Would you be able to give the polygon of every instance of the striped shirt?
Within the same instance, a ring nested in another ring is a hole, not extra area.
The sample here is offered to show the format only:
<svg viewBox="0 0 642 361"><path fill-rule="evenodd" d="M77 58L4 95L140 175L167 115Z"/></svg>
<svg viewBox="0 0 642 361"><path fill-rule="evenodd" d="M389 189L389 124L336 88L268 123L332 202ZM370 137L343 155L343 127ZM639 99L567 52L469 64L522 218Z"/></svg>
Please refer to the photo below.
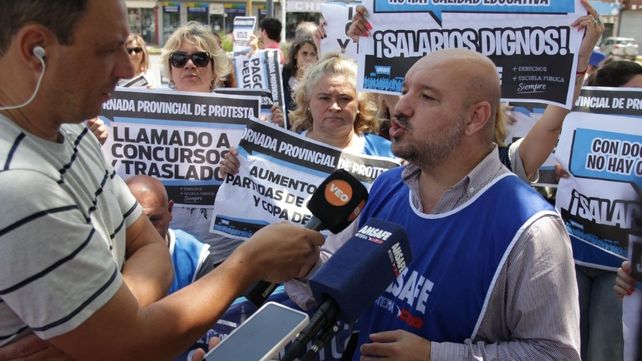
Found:
<svg viewBox="0 0 642 361"><path fill-rule="evenodd" d="M8 119L0 115L0 346L10 343L30 332L35 332L41 338L46 339L66 333L80 325L111 299L122 284L121 270L125 254L125 230L142 214L142 210L122 180L105 161L98 142L85 126L64 124L59 131L63 142L54 143L35 136L25 131Z"/></svg>

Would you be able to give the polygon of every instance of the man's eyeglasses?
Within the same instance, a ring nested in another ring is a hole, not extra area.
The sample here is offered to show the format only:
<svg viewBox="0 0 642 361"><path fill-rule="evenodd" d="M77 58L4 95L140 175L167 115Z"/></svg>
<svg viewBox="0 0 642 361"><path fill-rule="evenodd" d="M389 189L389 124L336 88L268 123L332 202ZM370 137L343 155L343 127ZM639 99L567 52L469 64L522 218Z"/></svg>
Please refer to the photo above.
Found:
<svg viewBox="0 0 642 361"><path fill-rule="evenodd" d="M143 51L142 47L135 47L131 48L126 48L126 50L129 55L138 54L142 52Z"/></svg>
<svg viewBox="0 0 642 361"><path fill-rule="evenodd" d="M195 66L200 67L207 67L211 59L211 55L207 52L195 52L191 54L187 54L186 52L174 52L170 54L169 59L170 64L174 67L184 67L189 59L190 59Z"/></svg>

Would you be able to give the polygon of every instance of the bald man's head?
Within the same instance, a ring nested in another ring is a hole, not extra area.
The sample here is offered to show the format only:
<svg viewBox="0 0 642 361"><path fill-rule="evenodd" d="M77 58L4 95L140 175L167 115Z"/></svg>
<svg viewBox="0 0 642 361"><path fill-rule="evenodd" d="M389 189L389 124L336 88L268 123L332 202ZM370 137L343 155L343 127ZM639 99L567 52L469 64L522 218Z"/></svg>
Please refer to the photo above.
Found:
<svg viewBox="0 0 642 361"><path fill-rule="evenodd" d="M163 184L153 177L143 175L139 175L128 178L126 182L131 192L143 208L145 213L159 233L165 239L167 239L167 234L172 217L171 210L172 212L173 203L168 197L166 190Z"/></svg>
<svg viewBox="0 0 642 361"><path fill-rule="evenodd" d="M455 87L461 96L465 106L481 102L487 102L491 107L489 123L484 127L484 133L488 139L493 140L495 120L501 97L500 82L495 64L487 57L477 52L467 49L445 49L426 55L415 64L408 73L410 75L413 68L425 69L430 68L445 71L445 74L451 78L450 84Z"/></svg>
<svg viewBox="0 0 642 361"><path fill-rule="evenodd" d="M494 130L495 113L499 105L500 86L496 68L489 59L473 51L461 49L449 49L428 54L413 65L409 70L404 80L403 93L395 107L393 120L390 133L393 151L396 155L413 163L426 170L433 169L448 162L458 161L462 154L481 154L491 149Z"/></svg>

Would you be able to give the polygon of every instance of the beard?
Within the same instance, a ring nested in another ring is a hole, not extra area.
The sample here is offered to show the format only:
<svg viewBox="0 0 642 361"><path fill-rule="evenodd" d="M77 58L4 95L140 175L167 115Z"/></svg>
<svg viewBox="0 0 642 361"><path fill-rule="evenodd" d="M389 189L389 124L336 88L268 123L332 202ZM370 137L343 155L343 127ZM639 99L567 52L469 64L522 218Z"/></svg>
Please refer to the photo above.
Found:
<svg viewBox="0 0 642 361"><path fill-rule="evenodd" d="M403 138L408 136L414 130L406 116L397 116L398 122L407 129L406 133L400 137L392 140L392 151L394 155L418 166L421 168L433 168L441 163L448 158L460 142L465 131L464 121L463 116L457 119L446 129L442 132L427 135L422 141L411 143L406 139L405 145Z"/></svg>

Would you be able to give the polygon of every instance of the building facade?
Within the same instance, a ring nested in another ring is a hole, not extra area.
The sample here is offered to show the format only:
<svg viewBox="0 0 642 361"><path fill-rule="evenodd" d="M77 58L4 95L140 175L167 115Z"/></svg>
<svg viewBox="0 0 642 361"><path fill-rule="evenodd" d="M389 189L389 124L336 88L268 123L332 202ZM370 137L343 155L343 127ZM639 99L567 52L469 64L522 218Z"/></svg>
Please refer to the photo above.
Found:
<svg viewBox="0 0 642 361"><path fill-rule="evenodd" d="M140 34L149 45L162 46L175 29L193 20L209 25L214 32L231 33L234 16L256 16L259 20L267 15L267 7L266 0L216 0L184 1L180 0L168 1L146 0L127 0L128 16L131 32ZM275 16L280 19L280 1L274 0Z"/></svg>

